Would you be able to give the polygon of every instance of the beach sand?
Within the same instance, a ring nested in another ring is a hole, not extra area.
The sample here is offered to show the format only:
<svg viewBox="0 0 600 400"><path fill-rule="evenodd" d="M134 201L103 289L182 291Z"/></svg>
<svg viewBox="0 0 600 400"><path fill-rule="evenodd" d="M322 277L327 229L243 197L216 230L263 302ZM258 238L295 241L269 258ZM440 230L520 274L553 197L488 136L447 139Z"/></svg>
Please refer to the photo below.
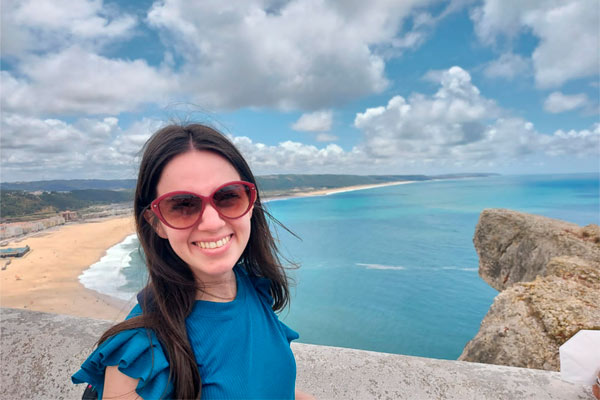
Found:
<svg viewBox="0 0 600 400"><path fill-rule="evenodd" d="M22 258L13 258L5 270L0 270L0 305L4 307L17 308L118 321L122 320L132 307L128 303L85 288L79 283L78 276L92 264L96 262L105 254L106 250L120 242L135 231L133 217L120 217L89 222L69 224L43 231L29 237L10 243L10 247L30 246L31 251ZM5 258L0 263L5 264Z"/></svg>
<svg viewBox="0 0 600 400"><path fill-rule="evenodd" d="M380 187L400 185L405 184L413 183L416 181L396 181L387 183L375 184L359 185L344 187L336 188L314 191L303 194L303 196L310 196L329 195L337 193L347 192L375 188Z"/></svg>
<svg viewBox="0 0 600 400"><path fill-rule="evenodd" d="M265 200L277 200L290 198L303 197L307 197L324 196L333 194L338 193L362 190L380 187L400 185L405 184L413 183L416 181L395 181L378 184L370 184L349 186L343 187L322 189L310 191L303 192L299 192L281 196L269 198Z"/></svg>

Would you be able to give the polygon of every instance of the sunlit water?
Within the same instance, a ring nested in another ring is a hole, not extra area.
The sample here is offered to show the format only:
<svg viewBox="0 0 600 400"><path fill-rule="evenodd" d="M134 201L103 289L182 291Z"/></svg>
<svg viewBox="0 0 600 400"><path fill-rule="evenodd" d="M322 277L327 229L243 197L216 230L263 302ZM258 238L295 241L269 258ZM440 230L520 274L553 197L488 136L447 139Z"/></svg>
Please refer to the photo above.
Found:
<svg viewBox="0 0 600 400"><path fill-rule="evenodd" d="M299 240L278 228L281 250L302 267L289 273L295 279L291 307L279 316L299 333L301 342L456 360L465 345L477 332L481 321L497 293L478 277L478 259L471 240L480 212L486 208L507 208L583 224L600 223L599 174L507 176L459 180L429 181L321 196L272 201L268 203L269 211L303 240ZM87 285L99 291L123 298L131 298L144 283L145 276L136 238L132 237L108 251L107 255L88 272Z"/></svg>

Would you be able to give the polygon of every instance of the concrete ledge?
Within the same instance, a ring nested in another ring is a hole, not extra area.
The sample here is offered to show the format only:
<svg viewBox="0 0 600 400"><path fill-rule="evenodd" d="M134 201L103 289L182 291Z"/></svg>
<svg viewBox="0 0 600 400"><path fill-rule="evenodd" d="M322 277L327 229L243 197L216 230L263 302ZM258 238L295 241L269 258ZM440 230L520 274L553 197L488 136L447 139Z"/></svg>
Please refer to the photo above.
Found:
<svg viewBox="0 0 600 400"><path fill-rule="evenodd" d="M456 361L440 360L295 343L291 346L296 356L298 368L297 386L321 399L492 399L496 400L531 399L592 399L591 388L561 381L559 373L545 371ZM111 322L70 316L1 308L0 359L2 367L0 374L0 399L80 399L84 387L71 384L70 378L90 352L101 333L110 326Z"/></svg>

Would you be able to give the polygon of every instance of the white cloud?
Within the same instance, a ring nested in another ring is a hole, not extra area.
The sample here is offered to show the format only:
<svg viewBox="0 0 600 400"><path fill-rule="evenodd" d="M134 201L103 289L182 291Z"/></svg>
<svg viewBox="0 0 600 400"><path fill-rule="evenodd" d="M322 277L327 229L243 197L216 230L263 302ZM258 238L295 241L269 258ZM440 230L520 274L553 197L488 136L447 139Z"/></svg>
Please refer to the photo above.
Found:
<svg viewBox="0 0 600 400"><path fill-rule="evenodd" d="M171 100L192 103L207 109L232 109L244 107L315 110L331 107L363 96L381 92L390 85L385 75L385 50L391 48L413 48L421 43L437 20L421 9L438 0L409 0L395 3L385 0L333 3L320 0L297 0L285 2L267 2L260 0L248 0L233 2L184 2L169 0L153 3L142 26L134 15L121 11L117 5L99 0L7 0L2 3L2 53L12 61L2 72L3 85L10 88L2 96L2 103L9 111L60 115L116 113L135 110L144 102L162 105ZM158 31L167 50L162 67L154 67L144 60L118 59L107 55L108 44L130 38L146 29ZM413 17L412 30L403 33L404 21ZM169 93L177 94L177 99L170 98Z"/></svg>
<svg viewBox="0 0 600 400"><path fill-rule="evenodd" d="M300 118L292 125L292 129L299 131L310 132L328 132L331 128L333 119L331 110L325 110L321 111L317 111L312 113L308 113L302 114Z"/></svg>
<svg viewBox="0 0 600 400"><path fill-rule="evenodd" d="M501 55L498 59L489 63L485 66L484 73L487 77L494 78L499 78L512 79L518 76L521 76L529 74L530 62L522 56L512 53L506 53Z"/></svg>
<svg viewBox="0 0 600 400"><path fill-rule="evenodd" d="M483 96L471 80L470 74L458 66L428 76L438 75L439 90L430 95L416 93L407 98L395 96L384 106L369 108L355 116L355 126L363 133L363 141L350 150L335 144L315 146L287 140L276 145L267 145L242 136L229 136L247 159L256 174L289 173L430 173L503 169L531 165L533 161L551 164L558 159L573 164L576 159L584 160L580 165L592 165L591 159L596 163L600 148L600 123L589 129L562 131L546 134L538 132L531 122L511 115ZM43 119L3 111L0 128L2 132L0 139L3 181L64 178L130 178L136 175L136 161L143 144L162 123L149 119L134 122L126 129L121 129L117 118L82 118L70 123L57 119ZM328 142L333 137L321 137Z"/></svg>
<svg viewBox="0 0 600 400"><path fill-rule="evenodd" d="M568 2L553 0L541 2L510 0L485 0L483 5L473 10L471 16L475 24L475 30L482 43L493 44L500 37L504 37L511 41L524 32L530 32L540 40L539 44L533 52L532 59L536 84L541 88L557 87L573 79L595 76L600 68L600 17L597 0L572 0Z"/></svg>
<svg viewBox="0 0 600 400"><path fill-rule="evenodd" d="M136 121L124 131L120 131L113 141L109 143L109 146L120 154L123 154L126 158L135 159L139 156L143 146L150 137L150 136L164 125L164 121L147 118L143 118L142 120Z"/></svg>
<svg viewBox="0 0 600 400"><path fill-rule="evenodd" d="M531 157L567 155L574 157L592 157L597 154L599 141L598 129L567 133L559 131L552 135L546 135L536 131L532 123L509 115L492 101L483 97L471 81L469 74L459 67L453 67L448 70L427 74L428 79L439 78L440 90L431 96L413 94L407 99L400 96L393 97L387 105L368 109L356 115L355 126L364 133L364 142L357 148L374 161L385 162L392 165L444 168L455 168L467 166L472 169L505 166L524 161Z"/></svg>
<svg viewBox="0 0 600 400"><path fill-rule="evenodd" d="M587 95L582 93L581 94L567 95L557 91L550 94L546 99L544 103L544 109L549 112L554 113L559 113L572 110L586 106L589 102Z"/></svg>
<svg viewBox="0 0 600 400"><path fill-rule="evenodd" d="M427 35L423 31L417 30L412 31L408 32L401 37L396 38L392 40L392 46L397 49L412 49L417 47L424 43L426 39Z"/></svg>
<svg viewBox="0 0 600 400"><path fill-rule="evenodd" d="M4 55L19 57L35 52L54 50L74 45L95 46L131 35L138 22L134 16L122 13L114 7L106 7L101 0L3 0L2 5L1 19L2 33L2 51Z"/></svg>
<svg viewBox="0 0 600 400"><path fill-rule="evenodd" d="M45 154L66 153L66 149L70 146L76 148L86 140L85 135L77 129L61 120L53 119L47 119L43 120L2 112L2 141L3 155L20 150L30 150L32 154L28 158L32 158L36 154Z"/></svg>
<svg viewBox="0 0 600 400"><path fill-rule="evenodd" d="M548 87L559 86L569 80L589 76L597 76L600 67L600 15L598 3L594 0L584 0L560 6L548 11L533 13L527 17L527 23L531 25L536 35L542 38L540 45L533 53L532 57L536 73L536 83L541 87Z"/></svg>
<svg viewBox="0 0 600 400"><path fill-rule="evenodd" d="M470 0L453 0L435 17L423 9L438 0L328 2L321 0L202 2L156 1L147 15L146 26L158 30L167 50L163 65L156 67L144 60L116 59L106 45L136 35L137 19L102 0L6 0L2 2L2 53L8 60L0 73L2 81L2 167L4 179L64 177L68 170L76 177L132 177L135 173L135 159L143 143L158 126L156 121L143 119L122 130L116 117L123 112L139 110L146 104L164 105L171 100L198 104L200 108L263 107L306 110L292 128L312 133L317 142L331 142L339 138L330 132L333 120L331 107L388 89L385 68L386 57L421 45L443 16L474 2ZM447 70L431 72L425 76L440 86L434 95L418 94L392 97L387 104L357 114L354 125L364 134L364 141L350 150L328 143L313 146L291 141L269 146L244 137L233 137L259 173L288 172L377 173L402 172L409 166L442 168L491 166L531 157L597 157L599 128L541 134L527 120L514 117L481 94L467 71L455 66ZM471 14L480 40L495 45L501 37L514 38L526 31L540 39L530 61L509 51L487 65L485 74L509 79L533 69L538 86L548 87L598 72L598 51L597 18L587 0L532 2L486 0ZM557 92L548 97L545 108L552 112L591 106L589 99Z"/></svg>
<svg viewBox="0 0 600 400"><path fill-rule="evenodd" d="M356 168L358 162L364 161L364 155L356 150L346 151L336 144L330 144L322 148L293 141L285 141L273 146L253 142L249 137L231 137L232 141L240 150L256 174L287 173L339 173L339 167Z"/></svg>
<svg viewBox="0 0 600 400"><path fill-rule="evenodd" d="M320 0L290 1L271 8L262 1L246 1L212 3L167 1L155 3L148 15L148 23L161 31L163 40L170 43L185 60L185 65L182 69L182 78L190 92L194 94L193 102L207 106L233 108L248 106L314 110L329 107L361 96L380 92L388 86L384 60L373 48L392 46L398 35L403 21L416 7L430 3L430 0L351 2L327 2Z"/></svg>
<svg viewBox="0 0 600 400"><path fill-rule="evenodd" d="M596 161L596 167L598 167L597 161L600 154L600 123L595 123L591 129L586 129L578 131L574 130L566 131L558 130L551 136L543 138L545 150L549 155L556 156L588 156L595 157Z"/></svg>
<svg viewBox="0 0 600 400"><path fill-rule="evenodd" d="M97 119L91 118L79 119L72 123L54 119L44 119L3 112L0 126L2 133L0 138L2 173L3 181L42 179L108 178L135 178L137 156L142 146L149 137L160 125L155 121L144 119L134 123L126 130L121 130L118 119L111 117Z"/></svg>
<svg viewBox="0 0 600 400"><path fill-rule="evenodd" d="M1 71L3 89L1 95L2 107L7 111L23 113L86 114L117 114L121 112L134 110L144 103L157 102L168 98L168 94L177 88L177 82L169 73L150 66L143 60L132 61L106 58L78 47L70 47L59 53L42 56L29 56L20 64L21 76L17 77L7 71Z"/></svg>
<svg viewBox="0 0 600 400"><path fill-rule="evenodd" d="M340 138L339 137L332 134L326 133L320 133L316 135L315 139L319 142L331 142L336 141Z"/></svg>
<svg viewBox="0 0 600 400"><path fill-rule="evenodd" d="M365 134L364 151L377 158L397 158L420 159L424 161L451 157L447 149L463 147L470 143L477 142L485 139L487 121L499 114L496 105L480 95L479 91L471 82L470 75L459 67L453 67L441 73L440 80L441 87L431 98L420 94L414 94L407 100L400 96L393 97L385 107L367 109L364 113L358 113L355 119L355 126Z"/></svg>
<svg viewBox="0 0 600 400"><path fill-rule="evenodd" d="M2 56L9 60L1 72L2 88L0 95L3 110L19 114L39 115L116 114L137 109L143 104L165 102L169 93L177 89L177 81L168 67L155 68L143 60L124 60L100 55L107 44L131 38L138 23L136 17L123 12L114 4L104 4L102 0L8 0L2 2Z"/></svg>
<svg viewBox="0 0 600 400"><path fill-rule="evenodd" d="M472 9L470 15L475 24L474 28L479 39L484 43L490 45L495 44L498 35L502 35L513 38L520 34L523 28L522 15L540 3L530 2L525 2L517 0L484 0L482 6Z"/></svg>

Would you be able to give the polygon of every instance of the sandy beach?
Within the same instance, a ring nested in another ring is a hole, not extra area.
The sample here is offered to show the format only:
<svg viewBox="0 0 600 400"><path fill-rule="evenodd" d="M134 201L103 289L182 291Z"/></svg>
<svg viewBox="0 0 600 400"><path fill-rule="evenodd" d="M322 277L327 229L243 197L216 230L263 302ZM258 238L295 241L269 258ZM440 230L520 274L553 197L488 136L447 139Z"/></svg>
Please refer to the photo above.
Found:
<svg viewBox="0 0 600 400"><path fill-rule="evenodd" d="M111 320L116 322L122 320L128 313L132 305L118 299L85 288L78 280L79 275L102 257L109 248L119 243L135 231L133 217L120 217L81 223L73 223L45 230L10 243L9 247L20 247L28 245L32 250L22 258L12 258L11 262L5 270L0 270L0 306ZM343 192L368 189L378 187L411 183L409 180L369 185L360 185L296 193L282 198L320 196ZM7 259L3 259L0 263L3 266Z"/></svg>
<svg viewBox="0 0 600 400"><path fill-rule="evenodd" d="M357 185L334 188L322 189L310 191L300 192L270 198L266 198L265 201L280 200L289 198L304 197L326 196L332 194L346 192L369 189L373 188L399 185L413 183L416 181L395 181L378 184L373 184Z"/></svg>
<svg viewBox="0 0 600 400"><path fill-rule="evenodd" d="M329 195L337 193L347 192L361 190L370 189L380 187L400 185L405 184L413 183L416 181L395 181L393 182L389 182L378 184L359 185L344 187L328 189L319 190L315 191L307 192L301 195L302 197L309 196L314 196Z"/></svg>
<svg viewBox="0 0 600 400"><path fill-rule="evenodd" d="M11 242L10 247L30 246L31 251L22 258L14 258L5 270L0 270L0 306L5 307L17 308L119 321L129 312L130 307L127 303L85 288L77 280L81 272L100 259L105 253L107 249L115 245L134 232L134 222L132 216L99 220L92 222L70 224L40 232L27 238ZM6 258L0 262L4 265Z"/></svg>

